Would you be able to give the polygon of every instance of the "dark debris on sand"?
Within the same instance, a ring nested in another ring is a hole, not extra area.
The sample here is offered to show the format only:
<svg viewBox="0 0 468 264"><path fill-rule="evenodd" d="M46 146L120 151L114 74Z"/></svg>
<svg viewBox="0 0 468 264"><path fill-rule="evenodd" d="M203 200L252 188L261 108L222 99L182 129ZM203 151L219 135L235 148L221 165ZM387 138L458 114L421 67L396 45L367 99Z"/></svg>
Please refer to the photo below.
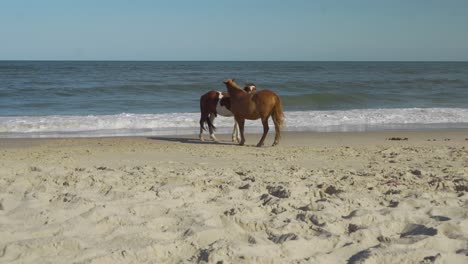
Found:
<svg viewBox="0 0 468 264"><path fill-rule="evenodd" d="M268 193L273 196L280 198L289 198L291 194L289 190L280 185L281 186L267 186Z"/></svg>
<svg viewBox="0 0 468 264"><path fill-rule="evenodd" d="M286 233L288 234L276 235L272 235L267 238L276 244L281 244L287 241L292 240L297 240L298 238L298 236L296 234L292 233Z"/></svg>

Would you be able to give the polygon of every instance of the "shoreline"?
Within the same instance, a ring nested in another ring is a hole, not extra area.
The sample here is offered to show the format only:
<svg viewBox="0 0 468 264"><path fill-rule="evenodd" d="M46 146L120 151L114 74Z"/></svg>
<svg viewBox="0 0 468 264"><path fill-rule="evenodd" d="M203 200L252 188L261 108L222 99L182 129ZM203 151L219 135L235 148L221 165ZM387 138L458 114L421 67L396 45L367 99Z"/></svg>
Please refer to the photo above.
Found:
<svg viewBox="0 0 468 264"><path fill-rule="evenodd" d="M0 136L5 138L28 137L44 138L49 137L99 137L120 136L183 135L198 134L200 112L191 112L177 113L168 113L140 114L126 113L103 115L81 115L21 116L0 116ZM360 132L406 130L433 130L468 129L468 109L462 108L392 108L370 109L285 111L285 124L284 131L293 132ZM218 128L218 132L231 133L233 125L233 118L221 117L216 119L215 124ZM262 133L262 126L260 120L246 120L246 133Z"/></svg>
<svg viewBox="0 0 468 264"><path fill-rule="evenodd" d="M468 129L452 130L407 130L368 132L285 132L279 146L271 147L274 135L271 129L263 148L255 147L261 134L246 134L246 146L238 146L230 142L231 134L215 134L221 142L199 142L198 135L182 136L75 138L0 139L0 262L19 263L66 262L101 263L155 262L244 263L357 263L361 262L390 263L416 263L430 259L443 263L465 263L468 252Z"/></svg>
<svg viewBox="0 0 468 264"><path fill-rule="evenodd" d="M439 129L435 128L433 129L406 129L370 131L330 132L300 131L283 131L281 140L279 146L286 146L306 144L312 144L317 140L326 141L326 143L332 143L337 138L341 143L344 138L355 141L372 140L377 142L382 139L390 141L405 141L409 142L413 141L420 142L427 141L453 139L460 141L468 140L468 128ZM36 145L50 141L65 140L100 140L123 139L150 139L160 141L179 141L188 143L190 142L195 143L199 141L198 134L189 134L187 135L172 135L150 136L114 136L92 137L85 136L83 137L41 137L33 138L29 137L13 138L0 138L0 148L4 147L27 146L27 144ZM246 142L246 146L255 145L262 135L261 133L245 133ZM227 144L231 143L231 133L215 133L216 137L219 139L220 143ZM274 130L270 129L265 142L265 147L269 147L268 143L274 136ZM204 135L205 141L199 144L217 144L209 138L209 134L205 132ZM231 144L236 146L236 143Z"/></svg>

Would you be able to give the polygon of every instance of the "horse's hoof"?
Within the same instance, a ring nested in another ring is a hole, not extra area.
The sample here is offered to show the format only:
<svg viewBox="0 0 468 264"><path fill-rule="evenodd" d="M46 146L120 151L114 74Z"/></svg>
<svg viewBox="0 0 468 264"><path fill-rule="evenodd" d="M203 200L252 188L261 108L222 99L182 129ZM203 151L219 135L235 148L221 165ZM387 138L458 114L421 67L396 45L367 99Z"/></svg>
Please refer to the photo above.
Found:
<svg viewBox="0 0 468 264"><path fill-rule="evenodd" d="M271 145L274 146L275 146L279 144L279 142L275 142Z"/></svg>
<svg viewBox="0 0 468 264"><path fill-rule="evenodd" d="M263 147L264 144L257 144L256 147Z"/></svg>
<svg viewBox="0 0 468 264"><path fill-rule="evenodd" d="M205 138L201 137L198 139L203 142L205 140L203 139Z"/></svg>

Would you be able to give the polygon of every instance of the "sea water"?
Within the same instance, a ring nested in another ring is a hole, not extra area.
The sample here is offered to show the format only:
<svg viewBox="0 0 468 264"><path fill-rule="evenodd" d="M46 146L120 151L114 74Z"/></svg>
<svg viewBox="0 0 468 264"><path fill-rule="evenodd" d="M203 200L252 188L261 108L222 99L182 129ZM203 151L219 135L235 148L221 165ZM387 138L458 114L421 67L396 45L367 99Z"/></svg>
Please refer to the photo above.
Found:
<svg viewBox="0 0 468 264"><path fill-rule="evenodd" d="M62 137L143 135L147 136L195 134L199 133L199 97L210 90L226 91L223 79L234 78L241 87L246 82L255 82L258 90L269 89L281 96L285 114L285 131L360 131L394 129L417 129L468 128L468 62L462 62L194 62L174 61L170 62L92 61L0 61L0 137ZM219 133L229 133L233 125L233 118L219 117L215 121ZM262 132L261 121L246 121L246 132Z"/></svg>

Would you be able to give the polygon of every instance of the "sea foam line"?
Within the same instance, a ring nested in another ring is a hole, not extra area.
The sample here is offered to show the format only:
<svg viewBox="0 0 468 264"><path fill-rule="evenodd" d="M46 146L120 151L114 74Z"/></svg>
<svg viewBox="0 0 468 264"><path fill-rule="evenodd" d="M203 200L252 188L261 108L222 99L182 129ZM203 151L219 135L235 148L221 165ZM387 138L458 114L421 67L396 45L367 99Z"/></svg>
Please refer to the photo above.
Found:
<svg viewBox="0 0 468 264"><path fill-rule="evenodd" d="M49 137L102 136L155 135L170 135L195 134L199 132L199 113L138 114L122 113L123 114L110 115L64 116L60 115L44 116L6 116L0 117L0 137ZM366 109L326 111L291 111L285 112L286 121L285 126L285 131L359 131L398 128L428 128L451 127L468 127L468 109L454 108L403 108L401 109ZM233 118L220 117L215 120L215 124L218 128L218 133L229 133L233 125ZM246 121L246 132L258 132L262 131L261 122L257 121Z"/></svg>

